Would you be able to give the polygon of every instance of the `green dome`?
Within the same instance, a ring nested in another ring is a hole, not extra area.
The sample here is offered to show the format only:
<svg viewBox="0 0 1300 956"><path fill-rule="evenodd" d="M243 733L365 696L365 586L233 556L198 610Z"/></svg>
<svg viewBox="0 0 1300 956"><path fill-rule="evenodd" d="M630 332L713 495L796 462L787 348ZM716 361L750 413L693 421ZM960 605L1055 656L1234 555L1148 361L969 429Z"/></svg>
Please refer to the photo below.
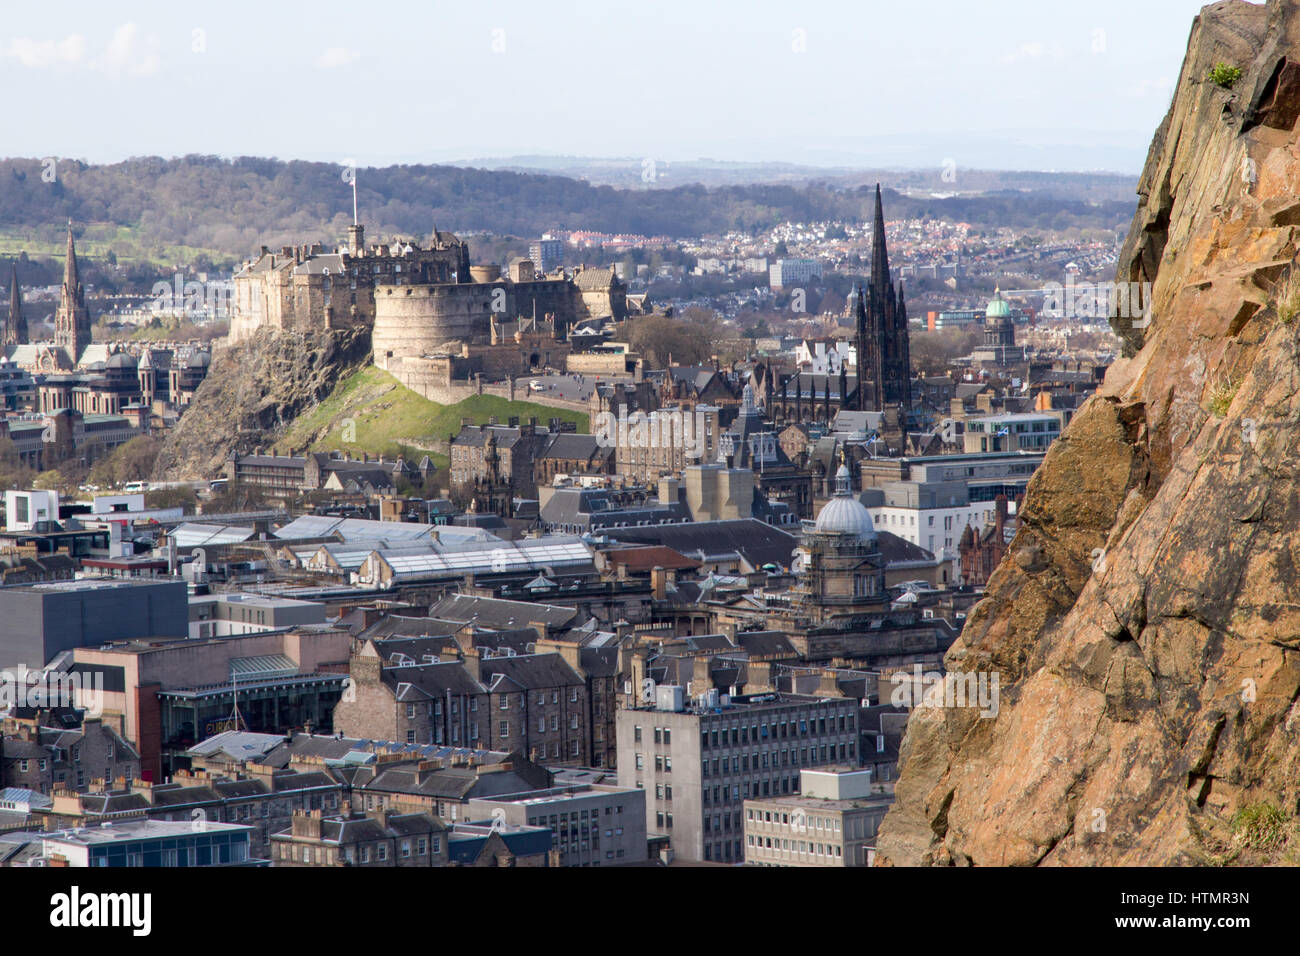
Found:
<svg viewBox="0 0 1300 956"><path fill-rule="evenodd" d="M1000 292L995 291L995 298L990 301L986 309L986 318L1005 318L1010 316L1010 311L1009 306L1006 301L1002 299Z"/></svg>

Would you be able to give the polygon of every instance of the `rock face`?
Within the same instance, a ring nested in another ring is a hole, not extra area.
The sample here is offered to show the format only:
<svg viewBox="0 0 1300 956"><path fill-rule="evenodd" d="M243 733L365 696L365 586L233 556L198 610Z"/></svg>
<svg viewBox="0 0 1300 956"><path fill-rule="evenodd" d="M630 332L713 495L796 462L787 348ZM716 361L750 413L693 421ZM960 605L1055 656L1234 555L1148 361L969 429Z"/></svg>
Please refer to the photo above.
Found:
<svg viewBox="0 0 1300 956"><path fill-rule="evenodd" d="M1290 860L1291 851L1233 837L1238 811L1266 804L1291 818L1300 794L1300 326L1290 285L1300 233L1300 7L1278 1L1259 6L1233 1L1206 6L1194 22L1174 102L1153 139L1117 281L1152 282L1149 320L1113 319L1126 347L1101 389L1075 417L1029 485L1019 533L946 661L950 672L998 672L1002 699L997 717L983 720L975 708L917 708L908 724L895 805L882 825L877 854L881 864L1175 864ZM1220 61L1242 71L1228 89L1206 75Z"/></svg>
<svg viewBox="0 0 1300 956"><path fill-rule="evenodd" d="M176 480L211 478L219 473L228 454L271 444L290 421L329 394L338 380L369 360L370 335L366 329L325 330L309 333L284 332L264 329L236 345L221 349L214 355L213 364L177 428L170 433L155 465L154 478Z"/></svg>

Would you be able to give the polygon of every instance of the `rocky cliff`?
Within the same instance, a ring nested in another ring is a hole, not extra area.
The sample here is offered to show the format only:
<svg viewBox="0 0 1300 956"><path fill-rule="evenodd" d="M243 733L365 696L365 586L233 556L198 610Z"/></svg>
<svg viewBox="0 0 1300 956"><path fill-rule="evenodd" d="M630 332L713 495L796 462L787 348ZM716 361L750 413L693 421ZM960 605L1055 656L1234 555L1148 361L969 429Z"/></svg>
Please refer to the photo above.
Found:
<svg viewBox="0 0 1300 956"><path fill-rule="evenodd" d="M1173 103L1151 146L1117 280L1152 284L1146 318L1113 320L1126 352L1052 449L1028 489L1018 536L946 660L950 671L1000 674L1000 712L986 720L975 707L922 707L913 712L904 743L897 801L881 828L878 860L884 864L1164 864L1292 861L1300 770L1300 345L1300 269L1293 280L1300 229L1300 11L1292 2L1259 6L1233 1L1206 6L1194 22Z"/></svg>
<svg viewBox="0 0 1300 956"><path fill-rule="evenodd" d="M176 429L169 434L155 466L154 478L176 480L216 477L229 453L270 445L297 416L330 393L338 380L369 360L370 344L369 330L320 331L309 333L282 332L263 329L246 341L217 351L208 374Z"/></svg>

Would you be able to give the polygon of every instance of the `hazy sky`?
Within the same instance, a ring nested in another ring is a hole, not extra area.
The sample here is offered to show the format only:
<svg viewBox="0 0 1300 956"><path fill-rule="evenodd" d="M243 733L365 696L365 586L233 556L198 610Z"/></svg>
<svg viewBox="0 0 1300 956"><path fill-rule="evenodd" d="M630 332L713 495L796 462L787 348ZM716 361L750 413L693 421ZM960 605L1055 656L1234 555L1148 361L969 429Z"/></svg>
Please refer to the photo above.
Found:
<svg viewBox="0 0 1300 956"><path fill-rule="evenodd" d="M701 157L828 164L1080 169L1138 170L1178 75L1197 0L1026 0L785 2L684 0L573 2L302 2L6 3L0 25L0 81L6 91L0 155L116 160L132 155L207 153L385 164L538 154L687 160Z"/></svg>

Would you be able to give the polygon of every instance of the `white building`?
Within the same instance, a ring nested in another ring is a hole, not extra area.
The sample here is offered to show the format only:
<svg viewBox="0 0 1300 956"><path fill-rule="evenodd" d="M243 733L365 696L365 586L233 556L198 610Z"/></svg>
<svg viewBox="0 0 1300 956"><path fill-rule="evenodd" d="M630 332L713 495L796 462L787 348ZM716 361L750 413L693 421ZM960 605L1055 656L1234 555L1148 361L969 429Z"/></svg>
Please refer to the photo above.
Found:
<svg viewBox="0 0 1300 956"><path fill-rule="evenodd" d="M795 348L795 359L801 370L815 374L825 374L838 375L842 367L846 365L852 368L857 367L857 351L855 346L846 341L830 339L811 340L805 339Z"/></svg>

